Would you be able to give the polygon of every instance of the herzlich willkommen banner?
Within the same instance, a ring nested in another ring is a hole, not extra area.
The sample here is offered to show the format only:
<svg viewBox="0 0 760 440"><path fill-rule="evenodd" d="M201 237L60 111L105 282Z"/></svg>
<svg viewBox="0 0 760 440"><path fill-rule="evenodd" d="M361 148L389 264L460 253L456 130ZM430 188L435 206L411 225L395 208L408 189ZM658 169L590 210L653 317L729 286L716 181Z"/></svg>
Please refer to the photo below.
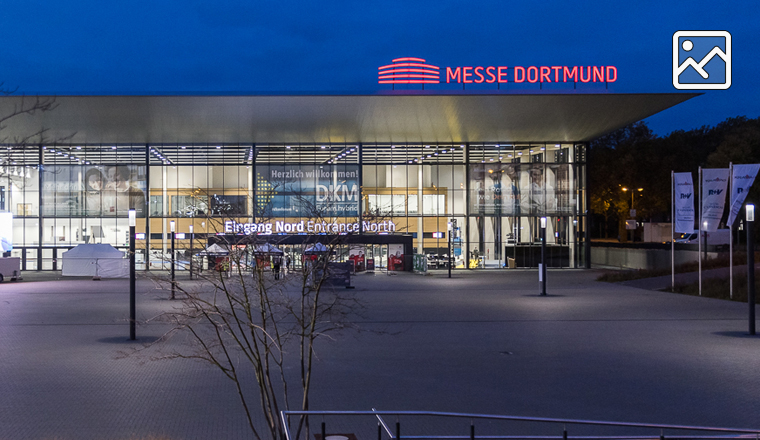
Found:
<svg viewBox="0 0 760 440"><path fill-rule="evenodd" d="M716 231L722 218L724 212L726 199L726 191L728 183L729 171L726 167L726 169L702 169L702 221L703 225L702 229L708 231Z"/></svg>
<svg viewBox="0 0 760 440"><path fill-rule="evenodd" d="M738 215L742 205L760 169L760 164L746 164L742 165L733 165L731 190L730 211L727 224L732 225Z"/></svg>
<svg viewBox="0 0 760 440"><path fill-rule="evenodd" d="M682 233L692 233L694 230L695 211L694 206L694 188L691 173L674 173L675 201L675 232Z"/></svg>

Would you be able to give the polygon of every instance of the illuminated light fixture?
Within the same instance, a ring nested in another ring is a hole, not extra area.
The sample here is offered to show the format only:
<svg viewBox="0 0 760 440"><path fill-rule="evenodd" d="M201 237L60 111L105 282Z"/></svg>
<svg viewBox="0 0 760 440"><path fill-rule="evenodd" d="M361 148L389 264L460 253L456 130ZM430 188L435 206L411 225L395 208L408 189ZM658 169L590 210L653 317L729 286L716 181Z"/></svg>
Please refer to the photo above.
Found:
<svg viewBox="0 0 760 440"><path fill-rule="evenodd" d="M111 148L112 150L116 150L117 147L116 146L112 146Z"/></svg>
<svg viewBox="0 0 760 440"><path fill-rule="evenodd" d="M431 156L432 155L427 155L427 158L430 158Z"/></svg>
<svg viewBox="0 0 760 440"><path fill-rule="evenodd" d="M521 156L523 153L522 152L518 152L518 156Z"/></svg>
<svg viewBox="0 0 760 440"><path fill-rule="evenodd" d="M488 171L490 175L491 174L493 173L493 169L489 169Z"/></svg>
<svg viewBox="0 0 760 440"><path fill-rule="evenodd" d="M530 153L534 153L534 150L532 149L531 148Z"/></svg>
<svg viewBox="0 0 760 440"><path fill-rule="evenodd" d="M499 160L502 160L504 158L501 156L499 156Z"/></svg>
<svg viewBox="0 0 760 440"><path fill-rule="evenodd" d="M414 162L411 160L407 162L410 164Z"/></svg>
<svg viewBox="0 0 760 440"><path fill-rule="evenodd" d="M442 153L447 153L447 150L443 150Z"/></svg>
<svg viewBox="0 0 760 440"><path fill-rule="evenodd" d="M492 161L495 159L491 158L488 160L492 162Z"/></svg>
<svg viewBox="0 0 760 440"><path fill-rule="evenodd" d="M481 163L485 163L485 160L482 160Z"/></svg>
<svg viewBox="0 0 760 440"><path fill-rule="evenodd" d="M47 148L48 147L43 147L43 150L46 150Z"/></svg>
<svg viewBox="0 0 760 440"><path fill-rule="evenodd" d="M81 150L83 148L81 146L77 146L76 148L77 150Z"/></svg>
<svg viewBox="0 0 760 440"><path fill-rule="evenodd" d="M49 151L54 152L55 152L55 149L52 149Z"/></svg>
<svg viewBox="0 0 760 440"><path fill-rule="evenodd" d="M90 164L90 162L88 161L86 161L85 164Z"/></svg>
<svg viewBox="0 0 760 440"><path fill-rule="evenodd" d="M321 149L325 149L326 148L323 144L321 147Z"/></svg>
<svg viewBox="0 0 760 440"><path fill-rule="evenodd" d="M186 149L186 146L182 146L181 149Z"/></svg>
<svg viewBox="0 0 760 440"><path fill-rule="evenodd" d="M438 156L438 155L437 151L435 154L434 152L434 156Z"/></svg>
<svg viewBox="0 0 760 440"><path fill-rule="evenodd" d="M430 148L430 145L425 145L425 148Z"/></svg>
<svg viewBox="0 0 760 440"><path fill-rule="evenodd" d="M216 149L221 149L221 146L216 146Z"/></svg>
<svg viewBox="0 0 760 440"><path fill-rule="evenodd" d="M395 145L391 145L391 149L395 149Z"/></svg>
<svg viewBox="0 0 760 440"><path fill-rule="evenodd" d="M560 144L555 144L555 148L560 148Z"/></svg>
<svg viewBox="0 0 760 440"><path fill-rule="evenodd" d="M287 145L289 146L286 146L286 149L291 149L291 146Z"/></svg>
<svg viewBox="0 0 760 440"><path fill-rule="evenodd" d="M545 147L541 147L540 150L543 151L545 150Z"/></svg>

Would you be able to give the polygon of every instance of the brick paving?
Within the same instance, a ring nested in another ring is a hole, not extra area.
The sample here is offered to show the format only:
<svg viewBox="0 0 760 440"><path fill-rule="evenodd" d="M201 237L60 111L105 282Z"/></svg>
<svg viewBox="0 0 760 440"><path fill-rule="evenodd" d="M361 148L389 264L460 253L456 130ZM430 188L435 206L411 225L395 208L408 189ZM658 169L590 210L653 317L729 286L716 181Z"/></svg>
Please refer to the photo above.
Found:
<svg viewBox="0 0 760 440"><path fill-rule="evenodd" d="M658 423L760 428L760 337L747 337L747 305L595 282L595 271L549 271L548 297L539 297L536 271L513 271L457 272L448 280L445 270L426 277L412 274L355 276L356 294L367 306L359 327L371 331L348 333L320 346L312 399L312 410L428 410ZM0 283L0 439L139 439L157 435L170 439L252 439L231 382L207 364L184 360L156 361L118 355L135 344L128 341L128 280L59 279L56 275L28 273L22 283ZM144 320L176 305L148 279L138 281L138 320ZM140 325L136 333L144 342L158 337L168 328L156 322Z"/></svg>

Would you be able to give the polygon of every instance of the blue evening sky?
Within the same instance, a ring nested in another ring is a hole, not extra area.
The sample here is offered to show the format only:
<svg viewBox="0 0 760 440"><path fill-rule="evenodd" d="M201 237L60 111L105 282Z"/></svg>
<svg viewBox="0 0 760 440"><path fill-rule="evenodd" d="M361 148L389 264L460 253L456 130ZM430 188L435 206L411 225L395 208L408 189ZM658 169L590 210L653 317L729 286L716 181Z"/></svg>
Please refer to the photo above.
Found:
<svg viewBox="0 0 760 440"><path fill-rule="evenodd" d="M690 2L646 1L626 2L604 1L397 1L202 1L140 0L121 2L82 0L4 0L0 17L0 81L27 94L227 94L322 93L355 94L386 92L390 86L377 84L377 68L399 57L421 57L438 66L566 66L611 65L618 68L618 80L606 90L618 93L676 92L672 84L672 34L679 30L727 30L733 37L733 84L728 91L712 91L653 117L647 121L658 134L716 124L728 117L744 115L753 118L760 116L760 17L756 2L748 0L725 2L695 0ZM573 84L543 87L510 84L501 91L572 92ZM606 91L603 86L582 85L575 93ZM459 91L462 86L443 84L433 89Z"/></svg>

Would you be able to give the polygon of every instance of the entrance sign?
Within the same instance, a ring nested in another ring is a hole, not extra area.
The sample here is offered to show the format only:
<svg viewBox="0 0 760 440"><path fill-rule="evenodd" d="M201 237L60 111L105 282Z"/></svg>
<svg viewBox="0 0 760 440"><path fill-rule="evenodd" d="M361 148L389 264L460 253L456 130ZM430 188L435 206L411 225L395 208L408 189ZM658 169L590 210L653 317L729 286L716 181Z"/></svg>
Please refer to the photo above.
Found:
<svg viewBox="0 0 760 440"><path fill-rule="evenodd" d="M729 170L727 169L702 169L702 224L700 229L708 231L715 231L717 230L725 208L726 192L729 174Z"/></svg>
<svg viewBox="0 0 760 440"><path fill-rule="evenodd" d="M694 189L691 173L674 173L675 186L675 232L680 233L692 233L694 229L695 212L694 205L694 199L693 195Z"/></svg>
<svg viewBox="0 0 760 440"><path fill-rule="evenodd" d="M224 233L229 234L258 235L281 234L339 234L360 233L360 223L356 222L347 223L343 222L333 222L306 220L296 222L276 221L272 222L250 223L239 223L235 221L225 221ZM396 226L394 222L390 221L374 222L364 220L361 224L364 232L377 233L385 233L396 232Z"/></svg>

